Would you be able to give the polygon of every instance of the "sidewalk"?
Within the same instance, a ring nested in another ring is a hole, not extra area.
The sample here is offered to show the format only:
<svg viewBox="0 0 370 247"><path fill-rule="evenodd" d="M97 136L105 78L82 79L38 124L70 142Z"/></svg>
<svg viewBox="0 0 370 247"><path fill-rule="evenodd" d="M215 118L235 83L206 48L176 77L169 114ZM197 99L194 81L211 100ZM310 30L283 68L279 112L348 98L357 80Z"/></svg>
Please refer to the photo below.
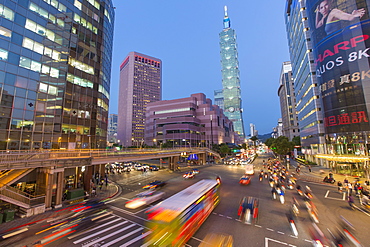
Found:
<svg viewBox="0 0 370 247"><path fill-rule="evenodd" d="M103 185L102 189L97 188L97 194L96 196L83 201L80 201L73 203L73 200L63 202L62 207L46 211L44 213L25 218L20 218L19 216L15 216L14 220L0 224L0 240L1 242L1 237L5 232L7 233L11 232L17 228L21 226L26 226L35 224L40 221L42 221L49 218L53 218L60 214L60 212L67 208L77 204L87 202L90 200L102 200L107 199L113 197L121 192L120 187L113 183L114 182L109 181L108 186Z"/></svg>
<svg viewBox="0 0 370 247"><path fill-rule="evenodd" d="M300 178L309 181L316 182L328 185L332 185L337 187L337 182L340 181L343 183L344 179L347 178L349 182L353 183L355 182L357 177L355 177L347 175L337 174L332 171L335 182L334 184L323 182L323 179L327 176L329 176L329 171L330 173L331 169L320 166L311 166L311 172L309 171L308 166L302 164L294 160L290 161L291 170L296 168L297 164L300 164L301 169ZM360 181L361 185L364 185L365 178L361 178Z"/></svg>

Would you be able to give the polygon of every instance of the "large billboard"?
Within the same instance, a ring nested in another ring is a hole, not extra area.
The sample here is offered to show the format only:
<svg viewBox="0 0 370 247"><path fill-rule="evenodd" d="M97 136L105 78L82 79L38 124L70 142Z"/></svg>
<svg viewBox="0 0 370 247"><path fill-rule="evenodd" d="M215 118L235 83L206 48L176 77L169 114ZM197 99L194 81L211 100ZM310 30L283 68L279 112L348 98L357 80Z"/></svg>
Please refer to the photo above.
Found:
<svg viewBox="0 0 370 247"><path fill-rule="evenodd" d="M370 52L370 25L369 12L370 0L306 0L307 13L311 32L311 40L313 43L313 49L315 68L315 75L320 86L321 95L323 103L326 133L331 133L361 131L370 130L369 118L370 102L370 68L369 64Z"/></svg>

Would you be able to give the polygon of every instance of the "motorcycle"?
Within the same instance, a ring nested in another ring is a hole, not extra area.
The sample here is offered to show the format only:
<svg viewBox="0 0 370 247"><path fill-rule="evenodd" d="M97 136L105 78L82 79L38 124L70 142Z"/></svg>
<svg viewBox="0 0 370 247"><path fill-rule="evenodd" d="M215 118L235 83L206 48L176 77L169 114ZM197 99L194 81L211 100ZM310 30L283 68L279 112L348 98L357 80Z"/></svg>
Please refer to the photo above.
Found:
<svg viewBox="0 0 370 247"><path fill-rule="evenodd" d="M221 179L218 175L216 178L217 183L220 184L221 184Z"/></svg>
<svg viewBox="0 0 370 247"><path fill-rule="evenodd" d="M263 177L263 175L261 173L259 176L259 181L262 181Z"/></svg>
<svg viewBox="0 0 370 247"><path fill-rule="evenodd" d="M281 188L277 188L276 190L278 195L279 195L279 199L281 203L282 204L286 203L285 202L284 192Z"/></svg>
<svg viewBox="0 0 370 247"><path fill-rule="evenodd" d="M334 184L335 183L335 179L332 177L330 177L330 178L326 176L323 180L323 182Z"/></svg>
<svg viewBox="0 0 370 247"><path fill-rule="evenodd" d="M295 236L297 237L298 236L298 232L297 228L295 224L294 218L293 216L288 214L289 215L287 215L290 226L291 229L294 235Z"/></svg>

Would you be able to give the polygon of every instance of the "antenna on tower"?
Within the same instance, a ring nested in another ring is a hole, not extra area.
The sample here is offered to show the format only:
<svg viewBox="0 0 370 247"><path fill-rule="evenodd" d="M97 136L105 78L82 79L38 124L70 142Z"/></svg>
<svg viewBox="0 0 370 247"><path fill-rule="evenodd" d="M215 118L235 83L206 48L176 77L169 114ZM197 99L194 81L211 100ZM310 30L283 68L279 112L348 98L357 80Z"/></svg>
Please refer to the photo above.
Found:
<svg viewBox="0 0 370 247"><path fill-rule="evenodd" d="M225 17L228 16L227 11L227 6L224 6Z"/></svg>

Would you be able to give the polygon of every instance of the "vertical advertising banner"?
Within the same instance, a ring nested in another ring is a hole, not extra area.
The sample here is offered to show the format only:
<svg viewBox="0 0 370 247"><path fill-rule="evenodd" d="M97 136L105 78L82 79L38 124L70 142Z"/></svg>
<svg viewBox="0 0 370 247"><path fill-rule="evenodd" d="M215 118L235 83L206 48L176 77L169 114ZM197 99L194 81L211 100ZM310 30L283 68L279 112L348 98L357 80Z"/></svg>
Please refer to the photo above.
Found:
<svg viewBox="0 0 370 247"><path fill-rule="evenodd" d="M369 64L370 54L370 25L369 12L370 0L306 0L307 12L311 33L311 39L313 46L314 61L317 80L319 82L324 111L326 133L331 133L361 131L370 130L369 118L370 102L370 68Z"/></svg>

